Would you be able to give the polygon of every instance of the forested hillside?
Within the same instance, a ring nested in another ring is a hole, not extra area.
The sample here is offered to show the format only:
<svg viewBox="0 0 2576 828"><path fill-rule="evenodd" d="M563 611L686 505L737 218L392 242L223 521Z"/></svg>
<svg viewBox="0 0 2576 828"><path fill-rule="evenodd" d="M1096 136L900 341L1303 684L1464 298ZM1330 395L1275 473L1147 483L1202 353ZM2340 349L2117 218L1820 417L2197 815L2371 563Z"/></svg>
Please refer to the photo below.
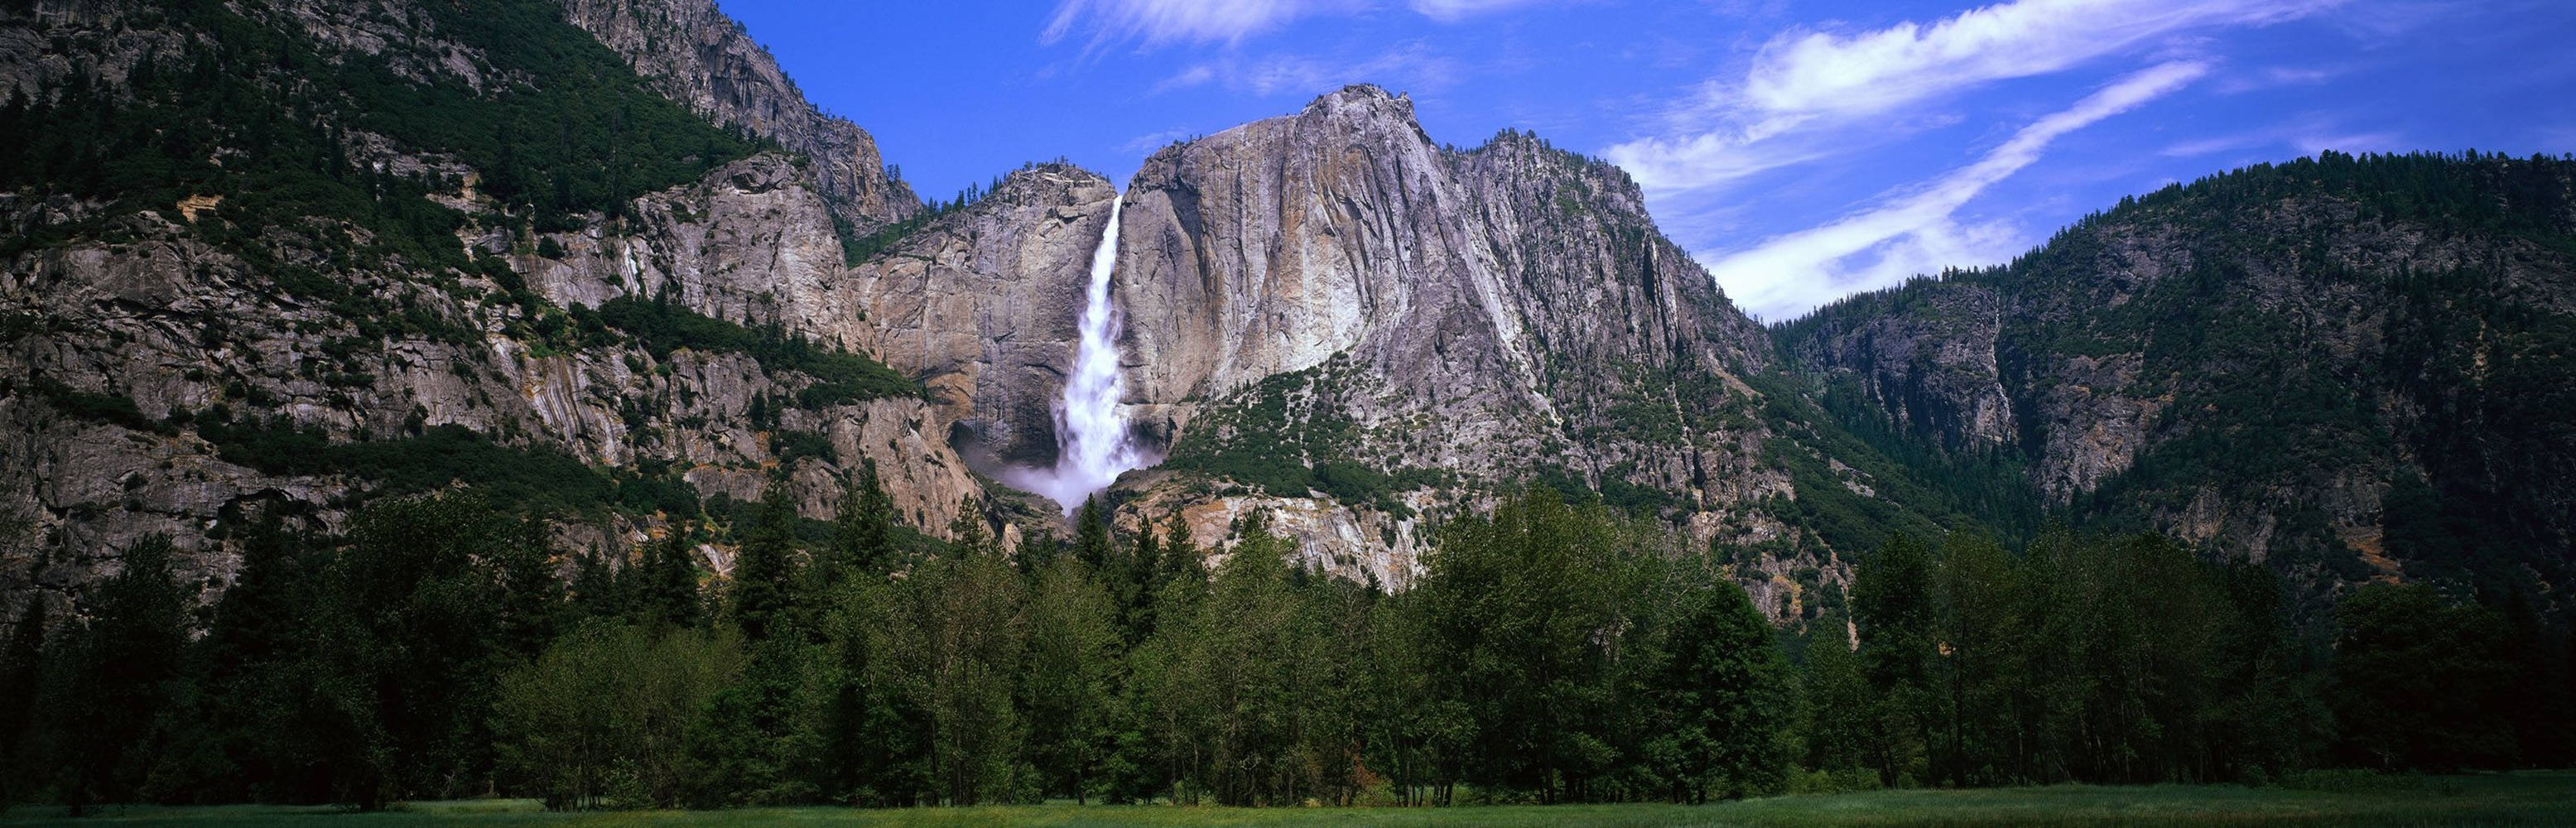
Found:
<svg viewBox="0 0 2576 828"><path fill-rule="evenodd" d="M2297 781L2316 768L2442 771L2564 764L2572 742L2568 636L2520 603L2496 610L2418 586L2366 585L2339 602L2331 640L2294 621L2281 581L2258 566L2212 564L2163 539L2046 533L2017 553L1978 533L1892 540L1861 564L1848 608L1784 636L1752 605L1725 553L1680 547L1656 527L1538 488L1446 525L1419 583L1393 594L1288 564L1289 544L1256 518L1227 538L1195 539L1173 515L1126 534L1086 506L1069 543L1029 543L1007 555L969 518L946 544L904 544L884 493L863 477L824 536L800 539L791 504L773 497L749 516L730 579L703 587L682 533L615 557L579 553L567 584L541 526L473 493L379 502L330 538L259 524L238 583L199 617L159 538L136 543L76 624L21 618L0 667L13 717L0 732L10 799L62 802L386 802L503 792L569 808L828 803L891 806L1075 800L1246 805L1674 801L1886 786Z"/></svg>
<svg viewBox="0 0 2576 828"><path fill-rule="evenodd" d="M859 338L813 320L847 317L822 286L837 282L845 246L922 205L854 205L816 177L853 161L787 151L785 144L840 147L883 176L854 126L721 121L661 95L620 56L544 1L332 4L113 3L11 5L0 18L9 41L38 47L0 59L0 268L1 272L0 414L10 438L0 462L20 484L0 494L9 532L0 548L0 605L65 613L144 536L165 537L199 601L212 600L237 574L247 527L270 516L302 529L339 529L357 504L466 484L547 516L559 544L619 546L703 518L720 529L779 477L807 479L803 515L819 522L843 480L874 461L912 525L943 526L975 484L925 415L924 388L858 348ZM792 89L735 86L729 91L807 109Z"/></svg>
<svg viewBox="0 0 2576 828"><path fill-rule="evenodd" d="M1250 805L1679 802L1872 787L2196 783L2318 785L2381 774L2564 766L2576 758L2576 640L2568 621L2576 496L2576 160L2467 154L2316 158L2237 171L2122 202L2005 267L1918 279L1764 331L1657 228L1628 173L1514 129L1469 150L1434 143L1405 96L1355 84L1284 115L1163 147L1126 186L1066 163L1030 164L949 201L920 203L856 126L822 114L706 0L0 3L0 164L0 803L336 803L372 810L415 799L525 795L559 809L1084 802ZM1068 517L996 478L1055 458L1088 270L1117 210L1129 236L1108 252L1129 434L1167 462L1123 478Z"/></svg>
<svg viewBox="0 0 2576 828"><path fill-rule="evenodd" d="M2081 526L2167 532L2215 554L2264 562L2317 590L2375 577L2431 580L2558 604L2576 539L2576 491L2568 474L2576 437L2563 413L2576 396L2576 161L2484 155L2328 155L2247 169L2155 192L2083 221L2007 267L1945 275L1845 300L1773 331L1785 355L1817 376L1825 407L1848 426L1952 488L1974 493L2016 484ZM1999 525L2029 524L2008 510L1991 512Z"/></svg>

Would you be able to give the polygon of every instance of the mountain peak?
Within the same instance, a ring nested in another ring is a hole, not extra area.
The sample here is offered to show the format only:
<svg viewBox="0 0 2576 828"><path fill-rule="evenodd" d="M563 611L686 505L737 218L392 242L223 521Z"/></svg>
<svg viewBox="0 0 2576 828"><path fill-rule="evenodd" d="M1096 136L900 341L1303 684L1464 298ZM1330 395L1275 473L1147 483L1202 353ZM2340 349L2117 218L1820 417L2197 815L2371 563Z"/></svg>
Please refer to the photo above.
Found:
<svg viewBox="0 0 2576 828"><path fill-rule="evenodd" d="M1413 102L1408 94L1390 94L1383 88L1373 84L1360 83L1349 85L1317 97L1304 108L1306 113L1339 112L1363 112L1392 114L1408 123L1414 122Z"/></svg>

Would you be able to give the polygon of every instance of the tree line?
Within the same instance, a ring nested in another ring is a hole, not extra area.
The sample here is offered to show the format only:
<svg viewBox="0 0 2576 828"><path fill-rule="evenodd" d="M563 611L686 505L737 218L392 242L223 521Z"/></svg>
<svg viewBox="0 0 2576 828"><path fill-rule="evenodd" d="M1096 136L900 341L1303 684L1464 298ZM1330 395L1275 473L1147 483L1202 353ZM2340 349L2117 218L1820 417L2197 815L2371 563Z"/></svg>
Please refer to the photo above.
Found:
<svg viewBox="0 0 2576 828"><path fill-rule="evenodd" d="M1032 539L1006 554L971 507L942 542L908 544L871 472L849 489L827 533L803 528L781 485L726 530L734 552L717 575L699 550L716 529L680 526L619 552L556 550L546 524L467 491L374 503L327 536L266 516L244 532L241 570L217 603L200 608L163 538L135 543L71 618L49 619L36 601L0 651L0 755L7 802L337 802L373 809L398 800L514 794L570 809L814 803L914 806L1043 801L1244 805L1673 801L1873 786L2260 781L2320 766L2444 770L2563 763L2568 745L2567 633L2508 601L2453 601L2425 586L2372 585L2349 592L2318 635L2259 567L2212 564L2161 538L2083 538L2052 530L2014 551L1977 534L1894 539L1859 565L1844 613L1781 630L1753 604L1723 548L1693 549L1608 507L1536 487L1446 522L1414 588L1394 593L1294 565L1294 545L1251 514L1206 549L1177 516L1145 516L1121 531L1097 503L1080 510L1070 540Z"/></svg>

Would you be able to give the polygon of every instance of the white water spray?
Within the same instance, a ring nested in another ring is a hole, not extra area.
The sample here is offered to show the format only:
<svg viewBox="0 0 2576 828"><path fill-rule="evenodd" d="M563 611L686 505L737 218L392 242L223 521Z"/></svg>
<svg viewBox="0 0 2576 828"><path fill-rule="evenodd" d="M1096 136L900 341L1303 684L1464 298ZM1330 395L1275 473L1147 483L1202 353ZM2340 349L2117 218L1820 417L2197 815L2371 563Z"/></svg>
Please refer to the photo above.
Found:
<svg viewBox="0 0 2576 828"><path fill-rule="evenodd" d="M1091 495L1108 487L1123 472L1149 464L1131 439L1126 420L1119 410L1124 386L1117 341L1123 323L1109 292L1115 266L1123 197L1113 200L1112 211L1092 260L1085 307L1078 325L1080 337L1072 373L1053 409L1060 454L1053 469L1021 471L1010 482L1058 502L1069 515Z"/></svg>

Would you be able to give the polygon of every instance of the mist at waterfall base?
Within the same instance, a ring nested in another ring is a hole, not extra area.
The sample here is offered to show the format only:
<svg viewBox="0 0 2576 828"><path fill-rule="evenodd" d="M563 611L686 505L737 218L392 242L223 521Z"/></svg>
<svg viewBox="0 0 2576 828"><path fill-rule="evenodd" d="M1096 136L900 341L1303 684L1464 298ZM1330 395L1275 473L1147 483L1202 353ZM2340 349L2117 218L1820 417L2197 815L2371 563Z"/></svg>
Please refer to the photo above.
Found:
<svg viewBox="0 0 2576 828"><path fill-rule="evenodd" d="M1080 338L1072 371L1053 410L1059 452L1053 468L1010 468L1001 475L1006 484L1054 499L1069 516L1089 497L1107 488L1121 473L1150 465L1153 461L1134 439L1119 406L1124 392L1123 371L1116 345L1123 321L1113 302L1110 287L1115 265L1124 196L1113 200L1112 210L1101 240L1092 257L1085 304L1078 325Z"/></svg>

